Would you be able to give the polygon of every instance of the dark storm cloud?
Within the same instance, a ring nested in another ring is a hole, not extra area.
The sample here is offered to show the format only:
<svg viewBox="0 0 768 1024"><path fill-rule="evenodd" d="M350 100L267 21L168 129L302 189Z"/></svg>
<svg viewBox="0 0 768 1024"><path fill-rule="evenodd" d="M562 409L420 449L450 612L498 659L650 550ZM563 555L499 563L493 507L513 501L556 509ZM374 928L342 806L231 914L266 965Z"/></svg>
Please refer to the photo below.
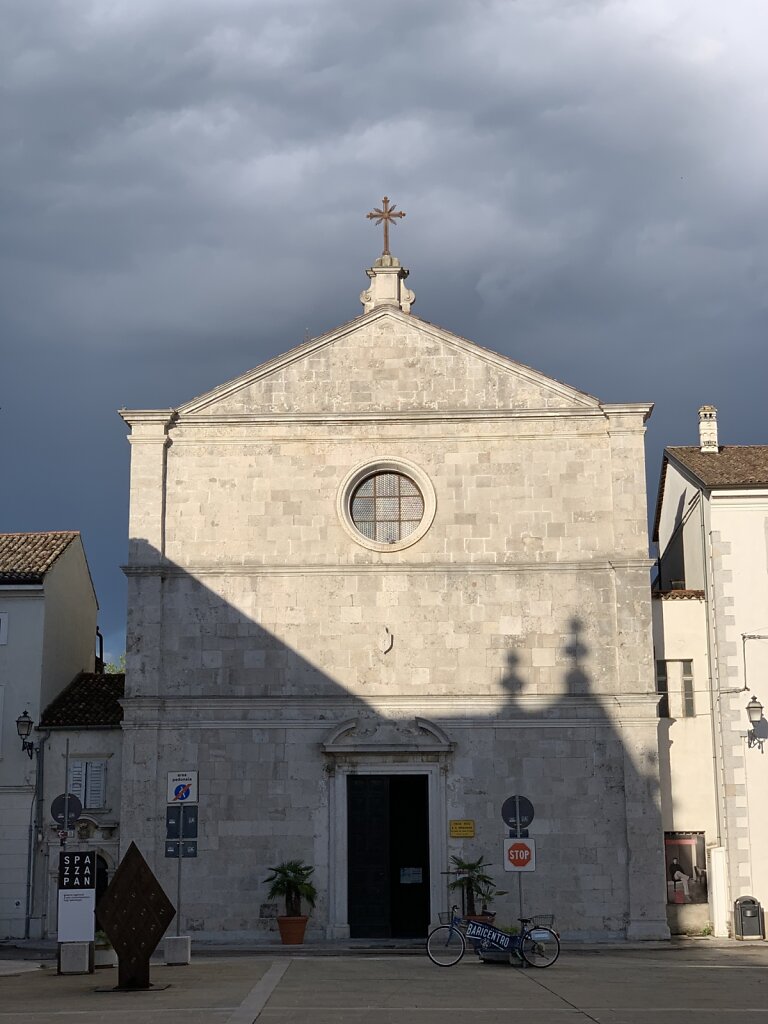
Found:
<svg viewBox="0 0 768 1024"><path fill-rule="evenodd" d="M711 0L555 0L362 4L339 0L115 0L17 3L6 6L0 27L3 122L0 277L5 361L0 430L22 440L2 453L4 479L14 483L2 505L2 529L83 528L108 628L118 645L121 617L118 569L124 550L128 452L114 408L174 405L359 312L357 297L381 239L362 215L387 192L409 215L393 232L393 250L411 267L419 314L610 401L656 400L649 436L649 476L654 482L662 444L694 440L697 405L709 400L721 407L721 436L736 443L765 441L761 384L766 372L766 73L760 49L768 18L754 0L727 11Z"/></svg>

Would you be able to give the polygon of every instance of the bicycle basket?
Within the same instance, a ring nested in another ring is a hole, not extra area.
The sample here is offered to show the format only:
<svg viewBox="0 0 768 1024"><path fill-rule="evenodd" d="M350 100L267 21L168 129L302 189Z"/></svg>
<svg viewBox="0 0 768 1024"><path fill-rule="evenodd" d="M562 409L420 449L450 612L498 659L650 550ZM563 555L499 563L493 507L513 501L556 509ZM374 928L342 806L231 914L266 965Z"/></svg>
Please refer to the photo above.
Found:
<svg viewBox="0 0 768 1024"><path fill-rule="evenodd" d="M553 928L554 924L555 916L551 914L545 914L543 915L534 915L531 920L531 924L529 927Z"/></svg>

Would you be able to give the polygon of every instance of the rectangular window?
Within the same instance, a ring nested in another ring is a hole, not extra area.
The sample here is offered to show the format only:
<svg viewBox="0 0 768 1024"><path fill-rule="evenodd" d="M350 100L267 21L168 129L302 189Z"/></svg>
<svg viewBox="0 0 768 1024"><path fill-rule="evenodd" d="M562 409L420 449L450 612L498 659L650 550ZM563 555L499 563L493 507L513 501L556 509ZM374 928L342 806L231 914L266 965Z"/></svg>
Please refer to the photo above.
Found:
<svg viewBox="0 0 768 1024"><path fill-rule="evenodd" d="M84 809L97 809L106 806L106 759L70 761L69 769L70 785L69 791L80 799Z"/></svg>
<svg viewBox="0 0 768 1024"><path fill-rule="evenodd" d="M656 660L656 689L660 697L658 712L659 718L684 718L695 717L695 695L692 660Z"/></svg>
<svg viewBox="0 0 768 1024"><path fill-rule="evenodd" d="M683 717L695 717L694 689L693 680L692 660L684 660L682 663L682 682L683 704Z"/></svg>
<svg viewBox="0 0 768 1024"><path fill-rule="evenodd" d="M0 613L0 645L4 645L7 644L8 630L8 613Z"/></svg>
<svg viewBox="0 0 768 1024"><path fill-rule="evenodd" d="M656 691L661 697L658 706L658 716L661 718L670 718L670 713L669 706L668 685L667 662L662 660L656 660Z"/></svg>

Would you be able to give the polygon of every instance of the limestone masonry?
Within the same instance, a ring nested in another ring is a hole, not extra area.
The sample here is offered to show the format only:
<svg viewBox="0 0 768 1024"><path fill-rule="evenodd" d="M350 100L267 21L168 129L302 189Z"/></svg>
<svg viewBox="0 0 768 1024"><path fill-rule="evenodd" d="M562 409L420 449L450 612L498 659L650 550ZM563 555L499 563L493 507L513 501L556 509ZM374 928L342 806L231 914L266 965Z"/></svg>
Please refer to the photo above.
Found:
<svg viewBox="0 0 768 1024"><path fill-rule="evenodd" d="M169 893L175 892L176 862L163 858L167 771L200 770L199 857L184 862L183 930L205 938L274 940L275 922L263 882L270 866L293 857L314 865L319 897L308 934L332 938L420 934L449 906L449 856L486 856L498 885L511 893L494 901L501 922L517 917L517 877L504 871L502 804L509 795L524 794L535 806L536 871L524 875L524 911L555 914L565 936L647 938L668 936L658 791L657 724L650 626L643 435L649 404L608 405L426 322L409 312L414 299L397 258L384 256L371 267L362 316L174 410L123 411L131 430L129 605L120 841L135 841ZM474 820L475 838L449 838L451 819Z"/></svg>

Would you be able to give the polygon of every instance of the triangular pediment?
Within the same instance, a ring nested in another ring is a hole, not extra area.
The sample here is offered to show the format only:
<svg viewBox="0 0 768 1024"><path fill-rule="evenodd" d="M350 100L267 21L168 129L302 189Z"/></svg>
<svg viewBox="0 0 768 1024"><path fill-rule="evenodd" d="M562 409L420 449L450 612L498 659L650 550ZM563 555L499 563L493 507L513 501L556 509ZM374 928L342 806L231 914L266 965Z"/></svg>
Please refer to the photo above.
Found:
<svg viewBox="0 0 768 1024"><path fill-rule="evenodd" d="M179 407L180 416L353 415L357 414L519 410L600 409L600 403L595 398L393 307L379 308L319 338L314 339Z"/></svg>

